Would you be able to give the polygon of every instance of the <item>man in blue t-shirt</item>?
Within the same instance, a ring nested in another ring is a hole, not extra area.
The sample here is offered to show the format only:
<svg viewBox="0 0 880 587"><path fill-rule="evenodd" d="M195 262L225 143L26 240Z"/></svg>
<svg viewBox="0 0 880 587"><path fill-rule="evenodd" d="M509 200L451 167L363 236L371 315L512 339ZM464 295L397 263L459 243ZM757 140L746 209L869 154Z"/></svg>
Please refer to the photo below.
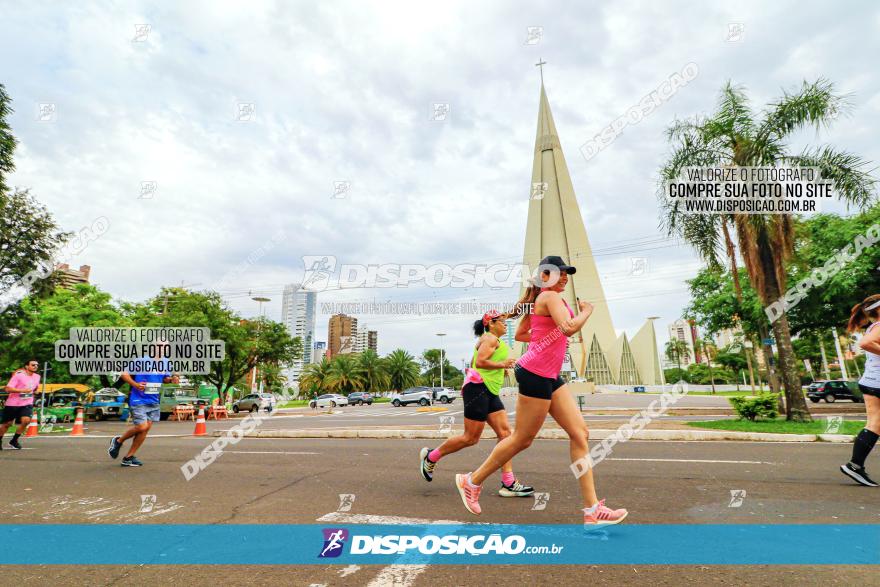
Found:
<svg viewBox="0 0 880 587"><path fill-rule="evenodd" d="M134 425L122 435L112 438L108 452L112 459L116 459L124 442L129 438L133 439L130 449L120 464L126 467L138 467L144 464L134 456L136 452L144 442L153 422L160 421L160 395L162 383L179 383L179 378L170 372L168 359L144 357L130 363L128 369L121 374L121 379L131 387L128 401Z"/></svg>

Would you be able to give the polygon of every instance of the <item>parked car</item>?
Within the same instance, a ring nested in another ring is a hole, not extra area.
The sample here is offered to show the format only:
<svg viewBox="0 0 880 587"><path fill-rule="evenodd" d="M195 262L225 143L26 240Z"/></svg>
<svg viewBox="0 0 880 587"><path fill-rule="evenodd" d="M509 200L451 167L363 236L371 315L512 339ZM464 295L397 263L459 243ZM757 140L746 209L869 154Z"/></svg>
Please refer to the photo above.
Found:
<svg viewBox="0 0 880 587"><path fill-rule="evenodd" d="M451 388L435 387L432 390L434 400L440 403L452 403L456 399L461 397L460 392Z"/></svg>
<svg viewBox="0 0 880 587"><path fill-rule="evenodd" d="M431 387L419 386L406 389L399 393L392 395L391 402L393 406L397 407L414 403L424 406L429 405L433 399L433 391Z"/></svg>
<svg viewBox="0 0 880 587"><path fill-rule="evenodd" d="M76 410L81 404L76 393L52 393L45 396L45 406L43 406L43 398L37 395L34 404L34 410L36 414L42 413L43 419L48 420L53 419L57 422L72 422L75 418Z"/></svg>
<svg viewBox="0 0 880 587"><path fill-rule="evenodd" d="M349 404L349 399L345 396L337 394L323 394L314 399L309 402L309 407L313 409L318 408L344 406Z"/></svg>
<svg viewBox="0 0 880 587"><path fill-rule="evenodd" d="M207 402L196 397L193 389L170 384L162 384L160 392L160 419L164 420L168 419L176 406L183 405L190 405L197 408L206 406Z"/></svg>
<svg viewBox="0 0 880 587"><path fill-rule="evenodd" d="M839 380L829 380L827 381L815 381L808 386L807 391L807 396L813 403L817 403L823 399L828 403L832 403L839 399L849 399L856 403L864 402L861 391L859 391L857 382L853 381Z"/></svg>
<svg viewBox="0 0 880 587"><path fill-rule="evenodd" d="M115 389L111 388L107 388L96 392L90 400L85 402L85 419L92 418L97 421L109 418L116 418L124 421L128 419L129 411L126 402L126 396Z"/></svg>
<svg viewBox="0 0 880 587"><path fill-rule="evenodd" d="M233 403L232 409L235 414L241 411L246 411L255 412L259 410L265 410L269 412L274 411L276 404L276 399L272 394L266 393L251 393Z"/></svg>
<svg viewBox="0 0 880 587"><path fill-rule="evenodd" d="M363 404L371 405L373 402L373 398L372 394L365 392L351 392L348 397L348 403L351 405L365 405Z"/></svg>

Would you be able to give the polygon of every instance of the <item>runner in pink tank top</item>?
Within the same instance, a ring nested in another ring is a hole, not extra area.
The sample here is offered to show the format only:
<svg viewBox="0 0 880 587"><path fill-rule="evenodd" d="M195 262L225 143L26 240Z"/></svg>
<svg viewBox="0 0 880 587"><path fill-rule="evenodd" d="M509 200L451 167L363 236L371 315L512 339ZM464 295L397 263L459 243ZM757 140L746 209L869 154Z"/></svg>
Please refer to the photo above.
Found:
<svg viewBox="0 0 880 587"><path fill-rule="evenodd" d="M560 374L568 347L568 339L551 316L531 315L531 341L528 350L517 362L517 366L540 376L556 379ZM566 301L562 301L571 319L575 315Z"/></svg>
<svg viewBox="0 0 880 587"><path fill-rule="evenodd" d="M581 330L592 312L592 305L585 301L578 301L579 312L576 316L562 296L570 275L576 273L576 267L566 265L560 256L548 256L542 260L539 267L540 283L530 287L512 314L516 316L524 305L530 307L530 311L522 318L516 332L515 340L529 343L528 349L516 364L515 373L519 388L514 433L496 445L488 459L473 473L456 475L456 486L467 511L477 515L481 513L479 498L482 482L506 462L530 446L550 414L569 436L572 468L578 480L583 499L583 521L586 528L620 523L627 515L626 509L611 510L596 495L592 467L584 469L575 465L589 461L589 432L580 411L560 374L568 345L568 338Z"/></svg>

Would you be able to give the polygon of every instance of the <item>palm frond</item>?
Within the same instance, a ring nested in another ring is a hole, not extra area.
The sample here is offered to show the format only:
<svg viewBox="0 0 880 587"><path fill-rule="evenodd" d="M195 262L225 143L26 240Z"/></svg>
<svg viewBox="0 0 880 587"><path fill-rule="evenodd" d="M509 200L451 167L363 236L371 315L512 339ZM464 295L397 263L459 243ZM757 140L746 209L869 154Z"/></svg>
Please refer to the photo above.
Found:
<svg viewBox="0 0 880 587"><path fill-rule="evenodd" d="M832 83L823 77L811 83L804 81L799 91L795 93L784 92L781 100L775 103L771 103L757 134L760 140L785 137L794 131L809 125L819 128L829 125L840 112L849 109L848 96L834 95Z"/></svg>
<svg viewBox="0 0 880 587"><path fill-rule="evenodd" d="M834 186L836 196L846 201L847 205L854 205L863 208L872 202L877 184L877 180L871 175L871 170L866 169L869 162L854 154L843 151L839 151L829 146L810 150L806 150L799 155L782 158L787 163L802 167L815 167L819 169L822 179L831 181Z"/></svg>

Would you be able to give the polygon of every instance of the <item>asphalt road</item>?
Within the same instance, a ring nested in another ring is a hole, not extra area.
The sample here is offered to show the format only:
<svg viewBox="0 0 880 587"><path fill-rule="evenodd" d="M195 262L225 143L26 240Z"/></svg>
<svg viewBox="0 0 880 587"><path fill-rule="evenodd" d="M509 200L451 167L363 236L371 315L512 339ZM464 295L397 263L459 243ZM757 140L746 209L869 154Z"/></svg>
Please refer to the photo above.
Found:
<svg viewBox="0 0 880 587"><path fill-rule="evenodd" d="M577 524L580 502L568 465L567 443L560 441L538 441L514 463L519 478L550 495L545 510L535 511L533 499L504 499L494 495L492 478L483 494L483 515L476 519L464 510L453 488L453 474L476 466L491 448L491 440L441 461L434 483L426 483L417 473L417 452L425 441L308 439L304 440L246 439L228 448L215 463L187 482L179 467L214 439L158 436L149 440L139 455L147 465L139 469L122 468L105 454L107 439L40 437L27 439L27 451L0 451L4 488L0 512L5 523L89 523L312 524L333 519L344 524L366 519L378 523L415 519L537 524ZM836 469L849 455L849 446L826 444L632 442L621 445L597 469L599 493L613 505L630 509L629 523L880 523L879 492L850 484ZM466 585L477 581L512 585L535 579L536 567L458 567L433 565L425 568L365 566L178 566L13 566L2 569L9 584L114 585L176 584L201 585ZM868 584L875 580L876 568L855 566L735 567L662 566L568 566L540 568L541 584L578 585L586 583L678 585L694 583L768 585ZM339 494L356 495L350 512L340 513ZM745 491L740 507L731 507L731 491ZM156 496L151 511L142 511L142 495Z"/></svg>

